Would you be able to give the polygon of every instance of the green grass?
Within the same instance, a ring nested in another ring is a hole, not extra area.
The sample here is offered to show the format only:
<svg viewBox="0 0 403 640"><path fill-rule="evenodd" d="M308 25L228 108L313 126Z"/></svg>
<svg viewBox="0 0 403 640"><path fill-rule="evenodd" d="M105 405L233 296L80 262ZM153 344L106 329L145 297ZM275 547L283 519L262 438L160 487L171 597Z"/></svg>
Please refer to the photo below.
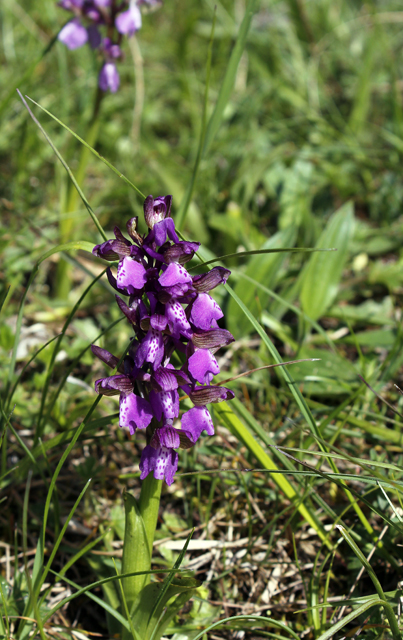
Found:
<svg viewBox="0 0 403 640"><path fill-rule="evenodd" d="M95 399L93 383L105 370L88 349L92 342L122 356L131 331L121 318L101 265L87 250L135 214L143 232L142 195L173 193L174 210L185 238L202 241L201 257L206 261L227 255L220 262L232 270L229 287L217 289L216 298L237 341L218 354L224 379L280 361L320 357L319 361L257 371L230 383L237 400L213 407L216 435L180 453L179 474L171 488L164 487L153 563L161 581L171 571L190 532L195 526L181 569L202 583L190 605L173 618L163 637L186 638L260 638L398 638L402 551L403 441L401 431L402 389L403 194L402 33L400 6L395 2L299 1L169 2L145 17L134 48L126 45L119 93L106 96L101 105L98 134L91 125L98 62L87 47L71 53L52 39L67 17L52 0L4 1L0 8L0 115L0 343L1 485L0 543L5 552L0 567L0 636L22 640L27 636L77 638L76 632L112 637L123 626L130 632L119 590L124 525L122 491L140 492L138 461L144 442L118 429L116 398ZM27 103L59 154L59 160L16 93L16 88L36 102ZM247 253L281 248L334 248L338 251ZM76 179L86 202L76 195L60 157ZM87 153L74 134L94 146L98 155Z"/></svg>

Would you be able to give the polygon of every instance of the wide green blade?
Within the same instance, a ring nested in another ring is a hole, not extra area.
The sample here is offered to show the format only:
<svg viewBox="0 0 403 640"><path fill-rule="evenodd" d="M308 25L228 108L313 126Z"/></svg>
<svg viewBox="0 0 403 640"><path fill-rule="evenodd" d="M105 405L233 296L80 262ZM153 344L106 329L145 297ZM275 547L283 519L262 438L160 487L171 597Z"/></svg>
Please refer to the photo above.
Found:
<svg viewBox="0 0 403 640"><path fill-rule="evenodd" d="M349 201L332 216L317 243L317 248L336 247L338 252L324 253L320 252L312 254L307 265L302 274L302 287L300 297L304 312L313 320L317 320L328 309L335 299L337 294L348 252L348 248L354 229L354 220L353 205Z"/></svg>

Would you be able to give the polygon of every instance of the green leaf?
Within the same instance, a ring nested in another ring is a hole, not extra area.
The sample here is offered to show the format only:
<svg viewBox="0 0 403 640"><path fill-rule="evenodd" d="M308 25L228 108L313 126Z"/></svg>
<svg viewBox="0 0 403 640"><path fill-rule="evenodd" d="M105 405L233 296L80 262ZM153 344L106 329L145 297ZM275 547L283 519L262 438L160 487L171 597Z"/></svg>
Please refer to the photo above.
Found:
<svg viewBox="0 0 403 640"><path fill-rule="evenodd" d="M378 302L372 299L367 300L361 304L357 305L345 305L341 307L335 306L326 312L328 316L352 323L358 323L380 325L390 324L393 323L393 316L394 308L391 296L386 296L382 301Z"/></svg>
<svg viewBox="0 0 403 640"><path fill-rule="evenodd" d="M119 587L117 582L113 581L109 582L105 582L101 585L103 597L103 601L113 610L117 612L121 615L122 611L121 603L119 593ZM91 568L95 573L98 578L110 578L113 574L111 558L104 558L101 556L96 556L92 555L87 557L87 561ZM108 630L111 637L120 636L122 631L121 621L105 609L106 613L106 621L108 626Z"/></svg>
<svg viewBox="0 0 403 640"><path fill-rule="evenodd" d="M170 608L169 618L166 622L165 616L167 611L163 612L170 599L179 594L189 594L179 606L180 609L186 601L192 597L194 590L200 586L200 582L192 578L179 576L177 574L185 554L193 532L193 530L188 536L183 548L171 570L162 583L154 582L145 586L138 595L131 611L131 616L136 625L136 629L143 640L156 640L162 635L163 631L169 623L175 613L178 609L174 608Z"/></svg>
<svg viewBox="0 0 403 640"><path fill-rule="evenodd" d="M374 330L369 330L355 333L353 336L346 336L339 341L348 344L358 344L361 346L376 349L383 348L390 349L395 344L398 337L397 331L392 329L378 329Z"/></svg>
<svg viewBox="0 0 403 640"><path fill-rule="evenodd" d="M336 247L337 253L315 253L311 256L307 265L302 274L302 286L300 298L304 312L316 321L331 305L336 297L344 266L347 256L348 246L354 230L353 204L349 202L339 209L330 219L317 244L317 248Z"/></svg>
<svg viewBox="0 0 403 640"><path fill-rule="evenodd" d="M129 492L124 492L125 522L125 530L122 563L122 573L130 573L136 571L146 571L150 569L150 553L144 523L136 500ZM146 584L147 575L123 579L122 582L127 605L130 612L138 595Z"/></svg>
<svg viewBox="0 0 403 640"><path fill-rule="evenodd" d="M166 579L163 583L155 582L147 585L141 592L132 612L132 617L136 624L136 627L141 637L145 640L155 640L159 639L167 625L175 614L183 605L187 601L194 595L196 589L200 586L200 582L194 578L188 577L175 576L167 587ZM178 603L178 608L172 602L164 615L164 610L169 600L178 595L183 596ZM168 612L169 618L166 622L165 618Z"/></svg>
<svg viewBox="0 0 403 640"><path fill-rule="evenodd" d="M182 580L187 580L189 583L189 589L177 595L177 596L173 602L167 606L160 624L156 625L155 630L151 635L150 640L159 640L171 622L173 618L193 596L197 594L197 588L192 588L189 581L198 582L192 578L185 578Z"/></svg>
<svg viewBox="0 0 403 640"><path fill-rule="evenodd" d="M357 387L359 383L358 373L353 364L337 353L323 349L311 349L307 347L303 347L298 354L301 359L308 358L314 358L320 360L314 363L308 362L297 362L292 369L294 379L296 383L304 392L307 396L316 395L330 396L350 393L352 389Z"/></svg>

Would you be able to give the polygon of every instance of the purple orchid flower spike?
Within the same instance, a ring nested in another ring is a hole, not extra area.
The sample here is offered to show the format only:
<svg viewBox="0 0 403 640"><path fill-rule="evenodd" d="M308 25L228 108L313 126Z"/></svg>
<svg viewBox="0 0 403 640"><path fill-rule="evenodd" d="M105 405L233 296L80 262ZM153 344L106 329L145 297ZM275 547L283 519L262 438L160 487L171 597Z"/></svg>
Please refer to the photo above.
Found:
<svg viewBox="0 0 403 640"><path fill-rule="evenodd" d="M140 467L142 480L151 472L155 477L172 484L178 465L178 449L192 448L204 431L208 435L214 435L213 422L207 405L232 399L234 395L230 389L211 383L220 370L215 354L218 349L231 343L234 339L230 332L218 326L217 321L223 317L223 312L208 292L225 282L231 272L220 266L200 275L192 276L184 266L199 248L199 243L179 240L171 214L172 196L154 197L149 195L144 202L144 214L149 231L144 238L137 232L137 218L133 218L126 224L130 240L115 226L115 238L94 247L93 254L105 260L118 261L116 279L108 269L108 278L112 286L122 295L128 296L128 303L116 296L118 305L134 329L134 337L124 363L104 349L93 346L93 353L109 367L118 368L118 373L98 380L95 384L96 393L107 395L119 395L119 425L134 434L138 430L145 432L147 443L142 453ZM180 416L180 390L185 393L194 406ZM175 351L182 353L182 366L177 370L170 361Z"/></svg>

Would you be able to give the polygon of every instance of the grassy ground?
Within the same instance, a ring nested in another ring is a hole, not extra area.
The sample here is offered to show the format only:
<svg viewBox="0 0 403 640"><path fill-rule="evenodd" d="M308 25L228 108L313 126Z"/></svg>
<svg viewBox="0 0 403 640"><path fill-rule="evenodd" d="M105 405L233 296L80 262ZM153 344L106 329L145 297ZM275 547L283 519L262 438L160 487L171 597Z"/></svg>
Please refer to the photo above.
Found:
<svg viewBox="0 0 403 640"><path fill-rule="evenodd" d="M155 568L171 567L191 527L197 527L183 565L204 583L200 593L167 631L177 640L191 639L214 621L240 614L257 615L262 619L235 619L209 632L209 638L299 637L304 638L391 638L389 611L399 622L402 572L402 438L401 434L403 339L401 326L403 217L402 13L398 2L262 0L253 18L245 47L220 112L223 82L245 11L244 0L167 2L148 17L121 65L122 88L102 101L96 150L147 195L174 194L174 217L179 215L185 237L203 242L206 257L273 248L337 248L337 252L282 252L224 258L222 262L231 269L230 288L216 293L236 342L220 352L221 380L276 362L315 357L320 360L255 372L230 383L237 400L214 408L216 433L181 455L176 483L164 489L155 549ZM55 252L34 268L46 253L62 242L100 242L100 235L80 199L72 197L66 172L16 94L16 87L56 116L75 133L89 141L98 62L86 48L69 53L59 42L42 54L66 17L52 0L5 0L1 7L0 178L1 313L0 344L2 434L0 535L3 637L26 638L30 633L62 638L110 637L104 604L114 597L99 587L64 602L71 595L114 571L112 560L121 558L123 527L122 491L139 492L138 460L144 442L118 429L116 399L104 397L94 410L93 382L105 372L88 349L93 341L114 353L123 353L131 332L122 321L105 276L95 281L105 267L86 251ZM69 132L31 103L31 108L80 183L87 199L109 238L114 225L142 212L142 197L101 161L89 153L82 173L82 147ZM207 109L208 132L188 211L183 204L194 170L201 131L209 44L215 3L217 8ZM28 616L26 603L35 580L43 578L42 599ZM265 617L284 623L289 630L277 629ZM39 530L48 513L43 548ZM72 439L90 411L77 442ZM87 488L73 515L72 508ZM21 622L25 616L41 623Z"/></svg>

